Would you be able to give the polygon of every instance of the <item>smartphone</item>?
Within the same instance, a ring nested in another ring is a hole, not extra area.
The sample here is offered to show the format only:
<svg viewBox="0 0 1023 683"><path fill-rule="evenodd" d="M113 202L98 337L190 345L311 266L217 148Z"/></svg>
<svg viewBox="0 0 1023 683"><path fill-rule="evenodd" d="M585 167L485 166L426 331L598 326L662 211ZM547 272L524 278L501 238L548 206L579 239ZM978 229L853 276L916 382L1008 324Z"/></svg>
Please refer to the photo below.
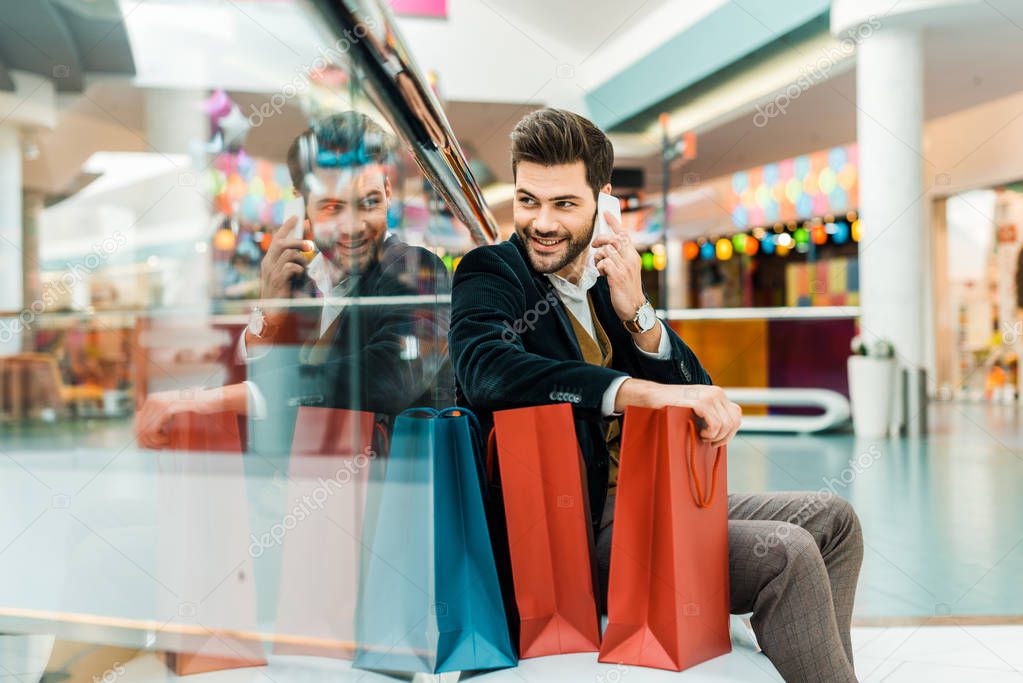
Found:
<svg viewBox="0 0 1023 683"><path fill-rule="evenodd" d="M611 236L613 231L604 217L605 212L610 213L617 218L619 225L621 225L621 204L619 198L607 193L602 192L598 194L597 203L597 214L593 238L595 239L599 236Z"/></svg>
<svg viewBox="0 0 1023 683"><path fill-rule="evenodd" d="M292 232L292 237L299 239L304 239L305 205L305 201L303 197L299 196L287 200L284 205L283 218L284 224L293 217L297 219L296 223Z"/></svg>
<svg viewBox="0 0 1023 683"><path fill-rule="evenodd" d="M305 233L305 201L303 197L293 197L285 202L283 217L285 223L292 218L297 218L290 237L297 239L306 239L310 238ZM304 294L311 295L311 280L305 271L301 274L294 276L291 281L293 294L297 296ZM315 255L315 249L308 252L302 252L308 264Z"/></svg>

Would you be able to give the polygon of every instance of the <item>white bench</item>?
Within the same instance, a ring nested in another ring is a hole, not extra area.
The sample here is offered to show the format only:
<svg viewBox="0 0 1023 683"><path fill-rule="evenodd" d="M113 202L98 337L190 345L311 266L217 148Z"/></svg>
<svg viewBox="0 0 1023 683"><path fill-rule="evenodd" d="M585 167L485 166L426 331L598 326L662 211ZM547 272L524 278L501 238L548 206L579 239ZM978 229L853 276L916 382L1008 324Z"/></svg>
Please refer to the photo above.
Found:
<svg viewBox="0 0 1023 683"><path fill-rule="evenodd" d="M739 431L760 432L813 433L840 426L849 420L851 413L849 401L840 393L826 389L794 388L726 388L725 392L729 399L740 405L758 405L821 408L824 412L819 415L744 415Z"/></svg>

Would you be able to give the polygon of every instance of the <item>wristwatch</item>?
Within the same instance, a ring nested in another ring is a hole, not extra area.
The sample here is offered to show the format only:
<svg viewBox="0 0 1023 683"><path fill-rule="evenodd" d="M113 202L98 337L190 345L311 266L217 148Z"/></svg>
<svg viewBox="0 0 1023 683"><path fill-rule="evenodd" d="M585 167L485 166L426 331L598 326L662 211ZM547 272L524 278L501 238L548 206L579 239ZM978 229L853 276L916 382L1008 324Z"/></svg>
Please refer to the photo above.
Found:
<svg viewBox="0 0 1023 683"><path fill-rule="evenodd" d="M269 332L269 326L262 310L259 306L253 306L251 310L248 325L248 332L257 338L262 338Z"/></svg>
<svg viewBox="0 0 1023 683"><path fill-rule="evenodd" d="M657 319L655 311L648 300L638 309L635 317L631 320L622 321L624 326L630 333L644 333L654 328L657 323Z"/></svg>

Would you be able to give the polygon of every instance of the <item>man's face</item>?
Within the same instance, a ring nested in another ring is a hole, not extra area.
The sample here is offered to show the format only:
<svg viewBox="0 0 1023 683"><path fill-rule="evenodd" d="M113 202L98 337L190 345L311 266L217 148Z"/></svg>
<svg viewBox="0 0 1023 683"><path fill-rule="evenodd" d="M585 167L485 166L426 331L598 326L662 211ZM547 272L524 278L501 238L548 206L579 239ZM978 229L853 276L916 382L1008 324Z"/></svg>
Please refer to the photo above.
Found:
<svg viewBox="0 0 1023 683"><path fill-rule="evenodd" d="M516 232L524 243L531 268L540 273L557 273L563 276L573 275L577 277L582 271L593 233L596 202L592 188L587 184L584 162L578 161L571 164L545 166L531 162L518 163L516 174L516 193L513 208L513 220Z"/></svg>
<svg viewBox="0 0 1023 683"><path fill-rule="evenodd" d="M305 178L307 192L306 209L312 227L313 239L321 253L345 274L363 272L378 260L387 229L387 209L391 191L389 181L381 166L372 165L347 168L317 168Z"/></svg>

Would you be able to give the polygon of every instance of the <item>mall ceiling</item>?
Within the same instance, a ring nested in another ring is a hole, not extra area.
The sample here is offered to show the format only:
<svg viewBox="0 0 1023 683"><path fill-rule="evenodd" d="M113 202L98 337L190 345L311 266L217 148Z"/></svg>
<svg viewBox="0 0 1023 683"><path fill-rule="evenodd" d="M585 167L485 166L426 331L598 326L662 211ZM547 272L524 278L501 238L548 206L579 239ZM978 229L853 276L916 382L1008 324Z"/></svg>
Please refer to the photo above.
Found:
<svg viewBox="0 0 1023 683"><path fill-rule="evenodd" d="M57 92L82 92L86 74L98 73L134 76L135 70L131 49L120 8L116 0L30 0L0 0L0 89L8 91L16 90L10 70L21 70L51 79Z"/></svg>
<svg viewBox="0 0 1023 683"><path fill-rule="evenodd" d="M696 181L714 178L800 154L856 140L856 74L853 68L809 89L792 102L786 114L761 127L754 125L754 110L739 111L708 124L698 131L698 158L672 172L671 185L682 186L686 174ZM979 21L942 28L929 28L925 37L925 117L930 120L1023 91L1023 16L1004 15L997 21ZM508 135L521 114L540 105L451 102L447 105L454 131L464 145L487 162L501 181L511 181L508 165ZM618 158L618 165L644 168L648 191L658 191L662 178L656 138L647 140L649 153ZM1019 15L1023 15L1023 3L1019 3Z"/></svg>

